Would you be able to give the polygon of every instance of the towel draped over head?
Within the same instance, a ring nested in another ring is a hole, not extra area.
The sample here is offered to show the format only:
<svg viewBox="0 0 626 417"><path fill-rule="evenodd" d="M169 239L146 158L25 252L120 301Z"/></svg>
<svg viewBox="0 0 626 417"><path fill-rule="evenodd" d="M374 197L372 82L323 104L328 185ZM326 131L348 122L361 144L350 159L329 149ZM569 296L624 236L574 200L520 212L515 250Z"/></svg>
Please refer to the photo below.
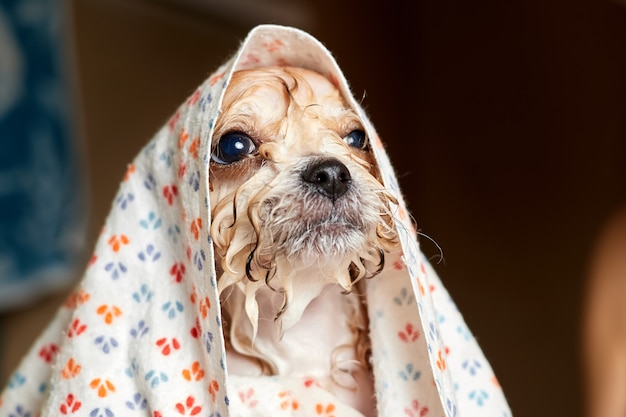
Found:
<svg viewBox="0 0 626 417"><path fill-rule="evenodd" d="M187 99L128 168L83 279L18 367L0 398L0 416L171 416L184 415L223 416L356 416L360 414L337 401L313 381L278 377L239 377L227 373L211 236L208 181L212 129L219 114L222 97L234 70L280 65L300 67L319 72L337 85L348 103L361 115L385 186L399 201L395 211L402 250L388 255L386 270L366 283L378 416L390 417L409 416L511 416L510 411L492 370L433 269L421 253L393 171L380 140L352 94L345 79L330 53L314 38L298 29L264 24L252 30L233 58L220 67Z"/></svg>

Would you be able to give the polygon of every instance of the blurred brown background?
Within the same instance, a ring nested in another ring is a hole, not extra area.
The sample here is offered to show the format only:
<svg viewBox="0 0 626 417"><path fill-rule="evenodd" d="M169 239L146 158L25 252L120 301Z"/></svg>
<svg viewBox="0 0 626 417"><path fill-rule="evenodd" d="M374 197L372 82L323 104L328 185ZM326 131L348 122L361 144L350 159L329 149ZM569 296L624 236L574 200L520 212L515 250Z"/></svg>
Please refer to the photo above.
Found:
<svg viewBox="0 0 626 417"><path fill-rule="evenodd" d="M366 90L365 104L394 161L412 211L422 231L435 239L444 251L446 261L436 266L498 375L516 417L582 416L584 405L579 336L588 260L594 241L603 223L626 198L626 8L610 1L572 0L531 0L520 2L489 0L414 0L379 2L316 0L183 0L179 1L71 0L67 26L73 30L78 92L92 211L89 242L94 242L128 162L190 92L236 47L249 28L261 22L299 25L323 41L334 53L358 97ZM60 295L0 318L0 385L4 384L10 372L64 297ZM436 247L424 239L424 252L437 257Z"/></svg>

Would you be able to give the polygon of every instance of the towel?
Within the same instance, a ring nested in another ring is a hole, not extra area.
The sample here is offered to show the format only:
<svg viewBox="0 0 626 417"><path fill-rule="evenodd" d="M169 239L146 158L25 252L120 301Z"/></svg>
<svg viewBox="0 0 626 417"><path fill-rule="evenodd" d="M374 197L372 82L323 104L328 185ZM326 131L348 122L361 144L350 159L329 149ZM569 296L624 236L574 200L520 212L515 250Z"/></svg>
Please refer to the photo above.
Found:
<svg viewBox="0 0 626 417"><path fill-rule="evenodd" d="M386 417L415 416L511 416L497 379L440 280L421 251L393 171L382 144L368 118L353 97L344 76L328 50L312 36L295 28L264 24L253 29L233 57L220 67L188 98L129 166L81 283L75 289L13 375L0 400L0 416L164 416L197 415L217 417L238 416L357 416L361 414L338 401L311 378L255 377L228 375L210 228L211 219L208 198L208 170L212 129L219 114L222 97L233 71L277 65L289 65L317 71L338 85L345 99L362 117L386 188L399 199L395 211L402 250L389 255L385 271L366 282L366 290L378 415Z"/></svg>

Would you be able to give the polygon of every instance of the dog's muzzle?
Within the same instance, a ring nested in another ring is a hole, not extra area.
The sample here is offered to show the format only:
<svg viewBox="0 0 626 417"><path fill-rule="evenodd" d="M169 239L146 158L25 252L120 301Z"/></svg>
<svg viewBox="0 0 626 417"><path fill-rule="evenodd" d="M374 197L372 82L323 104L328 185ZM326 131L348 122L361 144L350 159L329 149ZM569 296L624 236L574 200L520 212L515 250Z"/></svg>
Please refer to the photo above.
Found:
<svg viewBox="0 0 626 417"><path fill-rule="evenodd" d="M352 178L348 169L342 162L335 158L318 158L313 161L301 175L302 181L316 189L320 193L330 199L334 202L348 191L351 185Z"/></svg>

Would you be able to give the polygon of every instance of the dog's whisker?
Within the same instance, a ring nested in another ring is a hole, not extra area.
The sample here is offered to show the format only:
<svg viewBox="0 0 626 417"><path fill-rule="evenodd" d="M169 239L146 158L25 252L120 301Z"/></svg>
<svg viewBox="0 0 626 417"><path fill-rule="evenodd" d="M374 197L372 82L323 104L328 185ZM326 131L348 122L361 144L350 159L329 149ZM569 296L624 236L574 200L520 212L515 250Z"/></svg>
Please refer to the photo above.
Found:
<svg viewBox="0 0 626 417"><path fill-rule="evenodd" d="M435 245L439 252L437 264L444 263L445 263L444 253L442 248L436 241L436 240L425 233L418 231L418 235L424 237L430 241ZM434 260L434 255L433 258Z"/></svg>
<svg viewBox="0 0 626 417"><path fill-rule="evenodd" d="M363 90L363 93L361 99L359 100L359 104L362 105L367 96L366 90Z"/></svg>
<svg viewBox="0 0 626 417"><path fill-rule="evenodd" d="M444 253L442 247L432 238L426 234L419 231L416 233L420 236L426 237L429 240L438 248L439 252L439 259L437 263L438 264L445 261ZM410 234L414 232L407 228L402 221L398 218L394 216L395 221L396 225L404 231L404 233ZM419 252L420 250L419 245L419 241L410 239L408 243L409 245L414 246L415 250ZM432 256L429 261L434 258ZM414 218L411 216L412 220Z"/></svg>

